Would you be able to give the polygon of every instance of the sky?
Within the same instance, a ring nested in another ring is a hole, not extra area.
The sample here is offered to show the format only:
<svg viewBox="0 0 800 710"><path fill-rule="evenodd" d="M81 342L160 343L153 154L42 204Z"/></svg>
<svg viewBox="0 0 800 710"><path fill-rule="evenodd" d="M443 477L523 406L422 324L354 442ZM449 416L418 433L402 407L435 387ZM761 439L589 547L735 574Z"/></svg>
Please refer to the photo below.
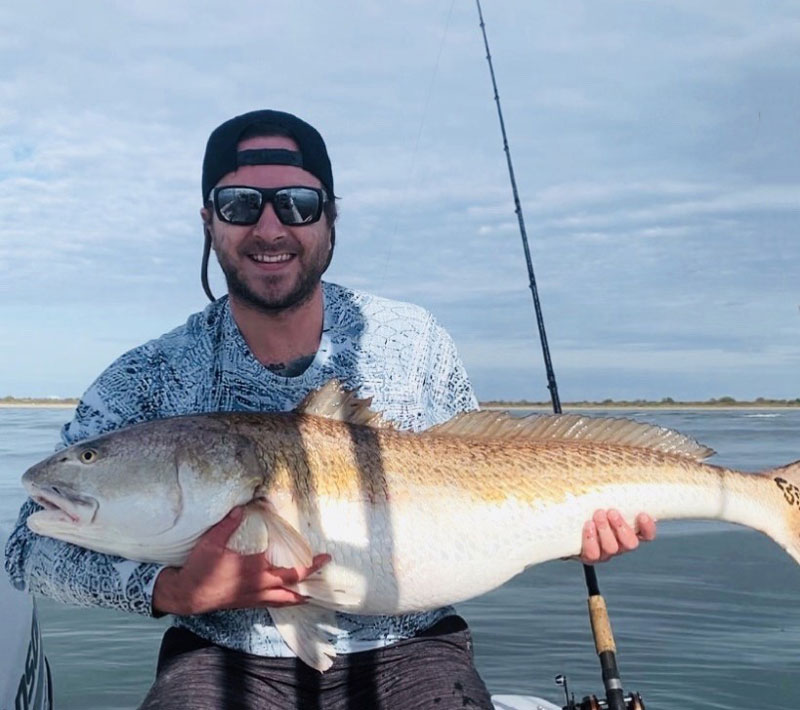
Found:
<svg viewBox="0 0 800 710"><path fill-rule="evenodd" d="M470 0L343 0L336 2L241 0L233 5L207 1L10 0L0 4L0 396L79 396L103 368L128 349L174 328L207 304L201 286L200 168L207 135L223 120L257 107L293 111L320 129L329 147L340 204L336 252L327 280L428 307L453 336L480 399L547 400L548 394L528 280L475 3ZM793 0L543 1L483 0L483 11L561 400L800 397L800 4ZM224 293L224 282L216 266L211 279L216 294Z"/></svg>

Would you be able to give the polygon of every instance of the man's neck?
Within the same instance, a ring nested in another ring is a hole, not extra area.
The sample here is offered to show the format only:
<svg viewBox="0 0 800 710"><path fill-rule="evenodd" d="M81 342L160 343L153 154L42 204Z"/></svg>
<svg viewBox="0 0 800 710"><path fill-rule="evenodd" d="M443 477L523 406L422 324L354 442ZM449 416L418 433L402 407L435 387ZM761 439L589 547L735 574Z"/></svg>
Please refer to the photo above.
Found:
<svg viewBox="0 0 800 710"><path fill-rule="evenodd" d="M284 370L291 372L293 364L315 353L319 347L324 317L324 302L321 283L308 300L298 306L273 313L263 312L230 296L230 303L232 315L250 350L261 363L281 374L286 374Z"/></svg>

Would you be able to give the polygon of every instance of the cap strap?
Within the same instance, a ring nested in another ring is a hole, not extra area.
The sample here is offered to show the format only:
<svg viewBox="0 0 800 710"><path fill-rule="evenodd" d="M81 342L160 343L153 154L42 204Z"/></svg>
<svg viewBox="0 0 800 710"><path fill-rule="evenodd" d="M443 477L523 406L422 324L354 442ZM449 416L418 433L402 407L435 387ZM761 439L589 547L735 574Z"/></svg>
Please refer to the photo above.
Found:
<svg viewBox="0 0 800 710"><path fill-rule="evenodd" d="M246 165L291 165L303 168L303 158L300 152L283 149L250 149L237 152L237 161L239 166Z"/></svg>

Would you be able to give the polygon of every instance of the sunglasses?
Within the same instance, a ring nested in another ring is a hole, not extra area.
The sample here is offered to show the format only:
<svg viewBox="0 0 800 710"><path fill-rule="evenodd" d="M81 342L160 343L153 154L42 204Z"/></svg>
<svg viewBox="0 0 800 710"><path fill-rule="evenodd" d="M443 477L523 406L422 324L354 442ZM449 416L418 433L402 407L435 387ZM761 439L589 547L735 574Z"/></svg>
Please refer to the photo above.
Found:
<svg viewBox="0 0 800 710"><path fill-rule="evenodd" d="M292 186L276 188L260 188L249 186L223 186L212 189L211 196L217 216L221 221L236 225L252 225L258 222L267 203L272 203L276 215L281 223L288 226L306 225L317 222L321 217L324 203L328 201L327 194L321 189L303 186Z"/></svg>

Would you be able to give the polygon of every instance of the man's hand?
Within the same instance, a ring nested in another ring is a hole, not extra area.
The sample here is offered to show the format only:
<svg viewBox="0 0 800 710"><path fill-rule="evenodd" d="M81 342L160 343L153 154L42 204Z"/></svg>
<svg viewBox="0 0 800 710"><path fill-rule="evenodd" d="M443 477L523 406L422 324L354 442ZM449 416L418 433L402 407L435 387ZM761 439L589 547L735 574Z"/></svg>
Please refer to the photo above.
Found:
<svg viewBox="0 0 800 710"><path fill-rule="evenodd" d="M608 511L598 510L594 513L592 520L586 522L583 529L580 560L585 564L590 564L606 561L616 555L636 549L640 541L652 541L656 535L656 525L654 520L643 512L637 516L634 530L625 521L617 510L609 509Z"/></svg>
<svg viewBox="0 0 800 710"><path fill-rule="evenodd" d="M310 567L282 568L270 566L263 553L241 555L226 548L226 543L240 524L243 508L237 507L199 539L183 566L179 568L169 567L161 571L156 580L153 596L153 608L155 612L183 615L197 614L224 609L282 606L305 603L304 597L283 587L302 581L329 561L330 555L317 555Z"/></svg>

